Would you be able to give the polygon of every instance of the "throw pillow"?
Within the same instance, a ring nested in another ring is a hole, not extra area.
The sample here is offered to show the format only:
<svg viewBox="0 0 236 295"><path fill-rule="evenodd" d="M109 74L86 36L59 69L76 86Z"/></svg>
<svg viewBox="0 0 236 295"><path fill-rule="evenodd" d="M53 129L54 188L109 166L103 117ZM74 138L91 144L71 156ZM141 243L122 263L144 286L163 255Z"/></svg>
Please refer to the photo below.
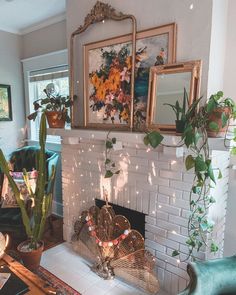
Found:
<svg viewBox="0 0 236 295"><path fill-rule="evenodd" d="M6 176L4 176L3 186L2 191L2 208L14 208L19 207L16 200L14 193L12 190L10 185ZM23 172L11 172L11 175L13 178L18 187L25 202L29 199L30 195L24 180L23 176ZM29 181L32 191L35 192L36 185L37 179L38 174L36 170L32 170L34 171L26 172L28 173Z"/></svg>

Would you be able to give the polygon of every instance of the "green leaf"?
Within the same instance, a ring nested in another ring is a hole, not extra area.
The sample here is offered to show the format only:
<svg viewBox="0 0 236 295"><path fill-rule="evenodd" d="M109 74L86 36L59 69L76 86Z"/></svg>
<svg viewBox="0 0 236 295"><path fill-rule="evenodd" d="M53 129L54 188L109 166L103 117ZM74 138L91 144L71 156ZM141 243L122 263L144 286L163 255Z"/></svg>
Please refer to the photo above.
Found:
<svg viewBox="0 0 236 295"><path fill-rule="evenodd" d="M217 106L217 102L215 101L214 96L211 96L211 97L208 102L207 105L207 113L211 113Z"/></svg>
<svg viewBox="0 0 236 295"><path fill-rule="evenodd" d="M196 245L194 241L190 238L190 240L189 238L186 242L186 244L190 246L195 247L195 245Z"/></svg>
<svg viewBox="0 0 236 295"><path fill-rule="evenodd" d="M110 159L106 159L105 164L106 165L110 163L112 161Z"/></svg>
<svg viewBox="0 0 236 295"><path fill-rule="evenodd" d="M143 140L144 144L147 146L149 144L149 140L148 135L146 135Z"/></svg>
<svg viewBox="0 0 236 295"><path fill-rule="evenodd" d="M185 130L183 135L182 138L184 141L186 146L188 147L194 143L195 139L195 134L193 129L191 125L188 125Z"/></svg>
<svg viewBox="0 0 236 295"><path fill-rule="evenodd" d="M195 160L192 155L188 155L186 158L185 162L185 166L187 170L187 171L191 169L195 166Z"/></svg>
<svg viewBox="0 0 236 295"><path fill-rule="evenodd" d="M222 124L222 128L224 128L227 124L229 119L229 115L224 112L223 112L221 116Z"/></svg>
<svg viewBox="0 0 236 295"><path fill-rule="evenodd" d="M160 133L156 131L154 131L150 132L147 136L148 136L149 145L150 143L151 147L155 148L161 143L164 138Z"/></svg>
<svg viewBox="0 0 236 295"><path fill-rule="evenodd" d="M223 175L222 177L222 173L220 169L219 170L218 179L222 179Z"/></svg>
<svg viewBox="0 0 236 295"><path fill-rule="evenodd" d="M31 120L35 121L36 117L37 117L37 113L39 112L36 111L34 112L27 117L30 121Z"/></svg>
<svg viewBox="0 0 236 295"><path fill-rule="evenodd" d="M116 175L120 174L120 170L117 171L113 174L118 174Z"/></svg>
<svg viewBox="0 0 236 295"><path fill-rule="evenodd" d="M113 145L111 141L107 140L106 143L106 148L108 149L112 149L113 147Z"/></svg>
<svg viewBox="0 0 236 295"><path fill-rule="evenodd" d="M232 156L233 155L236 155L236 147L233 147L231 151Z"/></svg>
<svg viewBox="0 0 236 295"><path fill-rule="evenodd" d="M200 229L201 227L202 231L207 231L207 230L209 227L209 225L207 221L206 220L200 224Z"/></svg>
<svg viewBox="0 0 236 295"><path fill-rule="evenodd" d="M201 241L197 241L199 242L196 244L198 244L197 251L198 253L203 244Z"/></svg>
<svg viewBox="0 0 236 295"><path fill-rule="evenodd" d="M208 126L209 126L209 130L210 129L213 131L218 132L219 130L219 126L216 122L212 121L211 121Z"/></svg>
<svg viewBox="0 0 236 295"><path fill-rule="evenodd" d="M219 248L215 243L211 243L211 248L210 246L211 253L216 253L219 249Z"/></svg>
<svg viewBox="0 0 236 295"><path fill-rule="evenodd" d="M209 203L214 204L212 203L216 203L216 202L215 198L211 196L209 199Z"/></svg>
<svg viewBox="0 0 236 295"><path fill-rule="evenodd" d="M111 170L107 170L105 176L105 178L111 178L113 176L113 172Z"/></svg>
<svg viewBox="0 0 236 295"><path fill-rule="evenodd" d="M211 160L207 160L206 163L208 167L207 173L211 180L216 184L216 182L214 174L211 163Z"/></svg>
<svg viewBox="0 0 236 295"><path fill-rule="evenodd" d="M176 256L180 255L180 252L176 250L175 249L172 253L172 257L176 257Z"/></svg>
<svg viewBox="0 0 236 295"><path fill-rule="evenodd" d="M224 93L223 95L223 91L218 91L217 94L218 99L221 99L219 98L223 97Z"/></svg>
<svg viewBox="0 0 236 295"><path fill-rule="evenodd" d="M115 163L112 163L112 165L110 165L114 168L115 167Z"/></svg>
<svg viewBox="0 0 236 295"><path fill-rule="evenodd" d="M197 156L195 160L195 171L198 172L202 172L206 171L208 167L207 166L205 162L202 157L203 156Z"/></svg>
<svg viewBox="0 0 236 295"><path fill-rule="evenodd" d="M115 144L116 144L116 140L117 142L116 138L112 138L112 143Z"/></svg>

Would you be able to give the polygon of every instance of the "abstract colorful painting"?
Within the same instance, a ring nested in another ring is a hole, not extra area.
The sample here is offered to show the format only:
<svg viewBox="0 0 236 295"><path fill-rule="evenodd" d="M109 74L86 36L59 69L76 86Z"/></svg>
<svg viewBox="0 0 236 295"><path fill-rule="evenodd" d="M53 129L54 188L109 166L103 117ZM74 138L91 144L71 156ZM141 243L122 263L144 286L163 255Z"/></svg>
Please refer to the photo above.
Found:
<svg viewBox="0 0 236 295"><path fill-rule="evenodd" d="M10 85L6 85L0 84L0 121L10 121L12 120L12 116L11 99L11 92Z"/></svg>
<svg viewBox="0 0 236 295"><path fill-rule="evenodd" d="M128 126L131 113L130 111L131 103L131 81L132 53L131 34L94 43L88 44L84 46L85 54L85 83L84 88L85 92L86 126L102 128L106 127L109 128L114 126L120 128ZM148 93L149 70L151 66L175 62L176 24L171 24L137 33L136 55L135 76L134 118L134 122L136 129L141 129L145 125Z"/></svg>

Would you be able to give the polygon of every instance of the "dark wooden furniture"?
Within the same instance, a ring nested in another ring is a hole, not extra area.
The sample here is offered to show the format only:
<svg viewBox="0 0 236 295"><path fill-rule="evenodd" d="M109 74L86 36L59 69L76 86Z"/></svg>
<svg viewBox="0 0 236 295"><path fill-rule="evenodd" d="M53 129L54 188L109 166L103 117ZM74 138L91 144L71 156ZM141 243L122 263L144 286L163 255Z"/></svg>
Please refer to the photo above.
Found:
<svg viewBox="0 0 236 295"><path fill-rule="evenodd" d="M29 291L25 294L30 295L56 294L56 291L52 287L48 287L48 286L43 280L23 266L23 265L18 262L11 257L6 254L5 254L1 260L0 258L0 265L7 265L14 274L15 274L29 286Z"/></svg>

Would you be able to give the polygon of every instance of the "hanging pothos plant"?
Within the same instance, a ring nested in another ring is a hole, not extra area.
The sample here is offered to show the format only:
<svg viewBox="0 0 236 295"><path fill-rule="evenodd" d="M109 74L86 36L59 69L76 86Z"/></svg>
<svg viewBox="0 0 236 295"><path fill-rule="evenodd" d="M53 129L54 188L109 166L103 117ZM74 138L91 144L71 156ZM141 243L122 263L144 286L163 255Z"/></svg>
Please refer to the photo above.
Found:
<svg viewBox="0 0 236 295"><path fill-rule="evenodd" d="M105 178L111 178L115 173L116 175L120 173L120 170L118 170L114 161L113 162L110 156L111 152L111 151L116 143L116 139L115 137L111 138L109 137L110 131L109 131L106 138L105 145L105 160L104 164L105 168Z"/></svg>
<svg viewBox="0 0 236 295"><path fill-rule="evenodd" d="M213 126L216 131L217 127L210 120L214 108L211 107L213 99L222 97L222 92L218 92L217 94L213 95L203 107L198 107L202 97L195 101L188 110L186 114L186 119L185 130L182 135L182 140L181 147L184 143L191 152L191 154L186 157L185 162L186 171L194 170L194 178L189 198L190 213L188 223L188 238L186 242L189 249L189 254L186 260L190 257L195 260L195 254L200 251L204 247L210 247L210 251L214 253L218 252L218 247L212 238L207 240L206 239L213 231L214 223L207 218L208 211L211 205L216 201L211 195L212 184L216 184L217 180L218 179L222 178L222 173L218 168L213 169L210 156L208 142L208 135L207 130ZM159 145L162 145L163 137L158 131L152 131L147 133L144 139L144 143L155 148ZM225 126L233 116L223 117ZM180 255L179 250L174 250L171 256L176 256Z"/></svg>

